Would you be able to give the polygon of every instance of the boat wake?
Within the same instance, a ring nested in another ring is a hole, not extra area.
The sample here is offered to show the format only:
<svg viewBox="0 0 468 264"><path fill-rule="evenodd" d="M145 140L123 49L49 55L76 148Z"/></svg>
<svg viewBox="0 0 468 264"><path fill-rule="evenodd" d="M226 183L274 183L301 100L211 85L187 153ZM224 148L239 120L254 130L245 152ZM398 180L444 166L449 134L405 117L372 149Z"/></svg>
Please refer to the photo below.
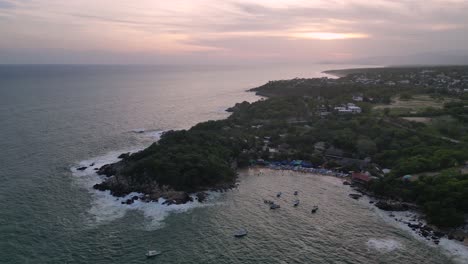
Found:
<svg viewBox="0 0 468 264"><path fill-rule="evenodd" d="M132 193L124 197L115 197L110 194L110 191L100 191L93 189L94 185L103 181L105 177L97 174L96 170L102 166L111 163L119 161L118 156L123 153L136 152L142 149L129 149L120 151L114 151L105 155L82 161L70 169L78 186L88 191L92 198L89 209L86 214L89 225L92 226L110 222L121 218L131 211L138 211L142 213L146 220L144 224L146 230L153 230L161 228L164 226L163 220L172 213L182 213L200 207L212 206L218 204L219 197L222 193L214 192L208 192L207 200L201 203L195 200L186 204L176 205L163 205L164 199L161 199L157 202L143 202L139 200L129 205L121 203L134 196L142 196L138 193Z"/></svg>

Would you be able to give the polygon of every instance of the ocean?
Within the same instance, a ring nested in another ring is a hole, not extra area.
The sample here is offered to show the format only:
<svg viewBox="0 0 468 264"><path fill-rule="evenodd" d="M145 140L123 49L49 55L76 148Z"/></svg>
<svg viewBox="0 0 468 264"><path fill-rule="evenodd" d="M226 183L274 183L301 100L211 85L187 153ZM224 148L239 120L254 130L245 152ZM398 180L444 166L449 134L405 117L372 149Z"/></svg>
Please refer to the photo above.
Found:
<svg viewBox="0 0 468 264"><path fill-rule="evenodd" d="M364 198L358 201L348 198L350 191L337 178L288 172L252 169L240 172L238 189L222 193L211 193L208 203L165 206L155 203L135 203L129 206L106 193L92 190L92 185L100 180L92 169L115 160L120 153L139 150L157 140L163 131L188 128L199 122L226 118L229 114L224 110L238 102L259 100L257 96L245 91L271 80L299 77L323 77L322 70L354 67L351 65L197 66L23 65L2 65L0 71L0 263L286 263L462 263L468 259L464 250L451 242L441 241L442 246L435 246L399 227L384 213L372 206ZM283 207L273 212L263 203L263 199L273 199L278 190L285 194L277 201ZM248 236L236 240L231 234L241 226L249 231ZM161 250L163 254L148 261L143 254L152 249ZM292 207L294 190L299 190L300 206ZM315 204L320 205L319 213L312 215L309 208ZM79 166L89 166L86 171L76 171Z"/></svg>

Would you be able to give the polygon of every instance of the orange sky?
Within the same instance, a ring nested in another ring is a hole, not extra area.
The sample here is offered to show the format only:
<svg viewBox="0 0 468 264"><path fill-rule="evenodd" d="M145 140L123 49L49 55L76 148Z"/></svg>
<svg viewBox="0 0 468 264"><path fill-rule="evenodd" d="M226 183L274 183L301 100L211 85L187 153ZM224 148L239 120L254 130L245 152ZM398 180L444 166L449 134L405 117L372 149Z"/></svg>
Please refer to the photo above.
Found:
<svg viewBox="0 0 468 264"><path fill-rule="evenodd" d="M366 56L398 55L424 51L454 50L465 49L468 43L468 1L453 0L401 1L379 0L370 1L356 0L239 0L216 1L212 0L173 0L169 1L151 0L76 0L72 1L56 0L0 0L0 52L11 60L17 57L23 59L26 55L32 58L46 54L55 60L79 60L91 56L96 60L120 57L133 58L136 62L142 57L165 60L173 58L190 61L206 58L211 61L227 61L247 59L303 60L348 59Z"/></svg>

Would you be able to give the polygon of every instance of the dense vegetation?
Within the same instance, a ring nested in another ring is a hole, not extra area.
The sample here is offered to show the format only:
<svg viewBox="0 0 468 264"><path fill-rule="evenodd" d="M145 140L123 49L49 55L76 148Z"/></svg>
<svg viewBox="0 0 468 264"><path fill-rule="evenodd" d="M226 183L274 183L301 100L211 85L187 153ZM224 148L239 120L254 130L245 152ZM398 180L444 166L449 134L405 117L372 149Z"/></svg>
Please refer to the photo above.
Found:
<svg viewBox="0 0 468 264"><path fill-rule="evenodd" d="M170 131L164 134L159 142L152 145L146 149L130 156L124 160L126 166L118 173L125 175L130 186L144 186L150 184L157 184L161 186L167 185L176 190L193 192L200 189L212 187L218 184L231 183L235 180L235 171L231 163L234 162L239 153L241 145L218 132L210 129L204 129L203 126L207 126L216 122L209 122L197 126L188 131Z"/></svg>
<svg viewBox="0 0 468 264"><path fill-rule="evenodd" d="M447 227L463 225L464 221L464 215L468 210L468 174L462 175L453 170L449 170L437 176L421 176L418 180L413 182L409 181L403 181L399 178L389 177L379 181L375 181L372 187L375 192L389 197L402 198L406 201L414 201L421 205L423 210L426 214L428 221L438 226Z"/></svg>
<svg viewBox="0 0 468 264"><path fill-rule="evenodd" d="M402 176L409 174L425 174L463 166L468 159L468 112L466 95L451 94L422 82L417 85L384 85L376 81L367 81L377 74L380 82L397 79L402 72L407 76L413 76L412 70L380 70L365 72L365 84L354 81L363 78L352 74L341 79L298 79L270 82L253 90L270 98L253 103L243 102L231 108L232 115L225 120L203 122L187 130L166 132L159 142L142 151L125 158L113 172L126 180L126 192L137 191L148 193L148 186L168 186L176 190L191 192L234 183L236 166L246 166L259 159L278 161L299 159L320 166L346 171L365 170L380 178L369 187L377 194L420 204L432 223L442 226L456 226L464 223L463 214L468 212L468 176L459 174L454 168L436 176L421 176L415 181L403 181ZM445 102L440 108L423 108L402 112L386 109L376 109L375 105L388 105L395 97L411 102L417 94ZM354 94L362 94L362 101L353 102L363 110L358 114L339 114L333 108L351 102ZM420 123L406 120L401 117L432 117L432 122ZM392 173L384 175L382 168L390 168ZM468 67L464 71L468 75Z"/></svg>

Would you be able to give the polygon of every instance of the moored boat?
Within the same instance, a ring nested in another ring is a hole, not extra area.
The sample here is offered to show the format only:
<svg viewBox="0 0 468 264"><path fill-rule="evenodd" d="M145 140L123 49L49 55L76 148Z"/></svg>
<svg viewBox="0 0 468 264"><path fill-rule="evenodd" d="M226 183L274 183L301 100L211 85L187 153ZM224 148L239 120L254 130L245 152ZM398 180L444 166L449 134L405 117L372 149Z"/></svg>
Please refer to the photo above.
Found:
<svg viewBox="0 0 468 264"><path fill-rule="evenodd" d="M312 213L316 213L318 209L318 206L313 206L313 207L311 211Z"/></svg>
<svg viewBox="0 0 468 264"><path fill-rule="evenodd" d="M299 200L295 200L293 204L294 207L298 206L300 202Z"/></svg>
<svg viewBox="0 0 468 264"><path fill-rule="evenodd" d="M243 228L242 228L238 230L234 233L234 237L242 237L247 235L247 230Z"/></svg>
<svg viewBox="0 0 468 264"><path fill-rule="evenodd" d="M280 208L280 205L273 203L272 203L270 207L270 209L276 209Z"/></svg>
<svg viewBox="0 0 468 264"><path fill-rule="evenodd" d="M161 254L161 252L159 251L154 250L150 250L145 254L147 258L149 258L157 256Z"/></svg>

